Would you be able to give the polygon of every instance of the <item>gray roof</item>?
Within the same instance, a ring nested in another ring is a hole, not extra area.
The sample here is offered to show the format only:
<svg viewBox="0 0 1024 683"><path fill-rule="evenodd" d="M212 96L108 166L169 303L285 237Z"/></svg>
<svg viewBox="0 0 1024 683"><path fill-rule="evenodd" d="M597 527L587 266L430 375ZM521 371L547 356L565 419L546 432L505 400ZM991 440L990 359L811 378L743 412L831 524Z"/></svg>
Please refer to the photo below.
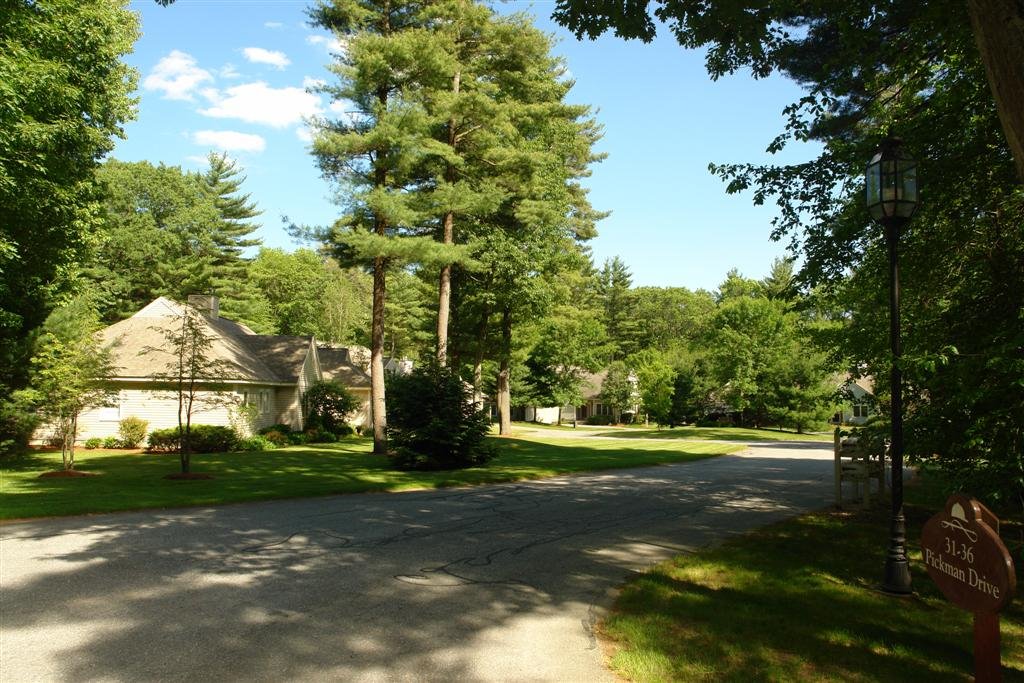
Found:
<svg viewBox="0 0 1024 683"><path fill-rule="evenodd" d="M246 326L228 319L203 317L202 322L212 341L210 359L221 361L229 369L217 377L207 378L215 380L237 380L272 383L293 383L297 381L307 354L312 345L312 337L272 336L258 335ZM109 343L114 343L113 358L118 378L151 378L158 373L165 372L173 358L166 348L168 344L166 333L173 330L183 311L183 306L161 296L129 318L101 330L101 336Z"/></svg>
<svg viewBox="0 0 1024 683"><path fill-rule="evenodd" d="M370 388L370 378L364 370L352 362L350 350L344 347L319 346L317 350L322 374L325 379L339 382L347 387L358 388Z"/></svg>

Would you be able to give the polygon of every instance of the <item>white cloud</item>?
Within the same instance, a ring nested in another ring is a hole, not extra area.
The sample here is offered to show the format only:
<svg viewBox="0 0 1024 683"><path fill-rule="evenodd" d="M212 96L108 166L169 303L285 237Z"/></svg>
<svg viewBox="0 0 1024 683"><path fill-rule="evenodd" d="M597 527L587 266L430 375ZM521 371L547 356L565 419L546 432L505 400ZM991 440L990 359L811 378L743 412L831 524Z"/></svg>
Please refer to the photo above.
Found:
<svg viewBox="0 0 1024 683"><path fill-rule="evenodd" d="M297 128L295 132L298 139L304 143L308 143L312 142L313 138L313 132L308 126L304 125Z"/></svg>
<svg viewBox="0 0 1024 683"><path fill-rule="evenodd" d="M168 99L187 100L193 100L192 93L198 85L206 81L212 81L213 77L209 72L199 67L195 59L189 54L173 49L169 54L160 60L149 75L143 80L143 85L146 89L163 91L164 97Z"/></svg>
<svg viewBox="0 0 1024 683"><path fill-rule="evenodd" d="M264 138L258 135L226 130L221 131L204 130L193 133L193 143L227 151L262 152L266 146L266 142Z"/></svg>
<svg viewBox="0 0 1024 683"><path fill-rule="evenodd" d="M339 54L345 52L345 44L335 37L316 34L306 36L306 42L311 45L324 47L330 54Z"/></svg>
<svg viewBox="0 0 1024 683"><path fill-rule="evenodd" d="M246 47L242 51L246 59L253 63L270 65L280 70L282 70L291 63L290 59L282 52L269 50L257 47Z"/></svg>
<svg viewBox="0 0 1024 683"><path fill-rule="evenodd" d="M258 123L278 127L284 127L300 122L305 117L317 115L322 112L321 101L319 97L299 87L272 88L263 82L254 82L228 88L224 93L214 92L208 95L204 92L213 104L210 108L199 110L202 115L217 118L234 118L251 123Z"/></svg>
<svg viewBox="0 0 1024 683"><path fill-rule="evenodd" d="M218 75L223 78L230 79L238 78L242 75L237 70L234 64L227 63L218 71Z"/></svg>
<svg viewBox="0 0 1024 683"><path fill-rule="evenodd" d="M303 87L307 89L319 87L326 85L326 81L322 79L313 78L308 76L303 79Z"/></svg>
<svg viewBox="0 0 1024 683"><path fill-rule="evenodd" d="M271 21L267 21L263 23L266 28L275 29L280 29L284 27L284 24L281 22Z"/></svg>

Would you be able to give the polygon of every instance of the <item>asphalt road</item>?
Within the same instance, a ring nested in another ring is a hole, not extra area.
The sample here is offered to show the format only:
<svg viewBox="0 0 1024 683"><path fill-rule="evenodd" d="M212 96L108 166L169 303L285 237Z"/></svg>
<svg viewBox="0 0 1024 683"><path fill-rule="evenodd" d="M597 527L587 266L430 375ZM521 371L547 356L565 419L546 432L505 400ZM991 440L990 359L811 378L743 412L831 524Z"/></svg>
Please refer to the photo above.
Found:
<svg viewBox="0 0 1024 683"><path fill-rule="evenodd" d="M60 519L0 526L0 681L319 681L466 680L611 681L591 628L629 573L666 558L831 501L831 444L794 443L755 447L746 453L683 464L550 479L538 482L399 494L376 494Z"/></svg>

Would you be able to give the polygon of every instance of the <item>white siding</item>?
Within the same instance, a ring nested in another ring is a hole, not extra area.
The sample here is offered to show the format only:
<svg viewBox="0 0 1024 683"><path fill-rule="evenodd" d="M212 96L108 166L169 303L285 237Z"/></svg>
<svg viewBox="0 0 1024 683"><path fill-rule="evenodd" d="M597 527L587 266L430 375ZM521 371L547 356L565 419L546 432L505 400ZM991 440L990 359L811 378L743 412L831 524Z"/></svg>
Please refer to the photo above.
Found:
<svg viewBox="0 0 1024 683"><path fill-rule="evenodd" d="M78 442L94 437L118 436L119 419L132 416L148 421L147 431L176 427L178 423L178 404L176 395L172 392L154 390L141 383L120 389L111 406L85 411L79 418ZM242 400L242 390L256 395L265 391L267 412L259 416L258 427L273 424L276 418L274 400L277 387L253 385L243 387L239 385L222 392L203 391L199 393L192 415L192 423L231 426L231 404ZM37 432L35 440L46 439L50 430L44 427Z"/></svg>
<svg viewBox="0 0 1024 683"><path fill-rule="evenodd" d="M349 417L349 421L353 426L362 427L368 427L371 423L371 417L370 390L366 388L350 388L350 392L360 401L360 405Z"/></svg>

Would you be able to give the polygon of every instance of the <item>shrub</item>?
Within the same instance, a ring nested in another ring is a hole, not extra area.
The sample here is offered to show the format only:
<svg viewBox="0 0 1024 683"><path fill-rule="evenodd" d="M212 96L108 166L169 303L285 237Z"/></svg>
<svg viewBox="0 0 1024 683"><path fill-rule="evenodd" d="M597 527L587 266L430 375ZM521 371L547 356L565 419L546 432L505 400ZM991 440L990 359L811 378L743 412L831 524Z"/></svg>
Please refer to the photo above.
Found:
<svg viewBox="0 0 1024 683"><path fill-rule="evenodd" d="M147 421L137 417L130 416L120 420L119 425L119 433L121 445L126 448L136 448L140 446L145 439L148 425Z"/></svg>
<svg viewBox="0 0 1024 683"><path fill-rule="evenodd" d="M495 453L493 446L485 440L490 427L490 419L486 412L476 409L469 390L458 374L433 362L417 368L407 375L393 375L388 378L387 432L393 449L391 456L395 465L401 469L440 470L469 467L482 464L492 458Z"/></svg>
<svg viewBox="0 0 1024 683"><path fill-rule="evenodd" d="M262 428L257 432L261 435L265 435L273 431L285 435L293 433L291 425L282 423L281 423Z"/></svg>
<svg viewBox="0 0 1024 683"><path fill-rule="evenodd" d="M176 428L157 429L150 432L147 440L148 446L147 450L154 452L177 452L178 448L178 436L179 430Z"/></svg>
<svg viewBox="0 0 1024 683"><path fill-rule="evenodd" d="M240 440L236 446L236 450L249 452L258 451L268 451L276 448L277 444L263 435L256 435Z"/></svg>
<svg viewBox="0 0 1024 683"><path fill-rule="evenodd" d="M586 418L585 423L589 425L610 425L612 421L612 417L608 415L593 415Z"/></svg>
<svg viewBox="0 0 1024 683"><path fill-rule="evenodd" d="M302 400L304 409L307 416L307 426L311 428L319 427L333 434L344 424L347 416L358 408L360 403L342 384L332 381L322 381L311 386L304 395Z"/></svg>
<svg viewBox="0 0 1024 683"><path fill-rule="evenodd" d="M312 428L306 430L304 434L306 439L305 443L333 443L337 441L337 437L333 433L321 428Z"/></svg>
<svg viewBox="0 0 1024 683"><path fill-rule="evenodd" d="M104 438L102 444L104 449L115 449L121 447L121 442L119 438L113 436L109 436Z"/></svg>
<svg viewBox="0 0 1024 683"><path fill-rule="evenodd" d="M228 452L234 449L238 442L237 436L230 427L198 424L191 426L190 433L191 451L198 453ZM179 452L180 432L178 426L160 430L153 430L149 436L149 450L156 452Z"/></svg>
<svg viewBox="0 0 1024 683"><path fill-rule="evenodd" d="M284 434L275 430L270 430L257 435L261 438L271 443L275 446L284 446L289 444L289 438Z"/></svg>
<svg viewBox="0 0 1024 683"><path fill-rule="evenodd" d="M97 437L93 437L86 440L85 439L84 446L87 449L96 449L101 447L103 443L103 439Z"/></svg>
<svg viewBox="0 0 1024 683"><path fill-rule="evenodd" d="M287 440L290 445L302 445L307 443L307 438L305 432L291 432L286 435Z"/></svg>
<svg viewBox="0 0 1024 683"><path fill-rule="evenodd" d="M9 399L0 398L0 456L21 452L26 448L31 437L39 425L39 419L31 408L31 402L29 392L17 392Z"/></svg>
<svg viewBox="0 0 1024 683"><path fill-rule="evenodd" d="M340 437L344 437L351 436L356 434L356 430L352 425L346 424L340 424L335 428L334 432L335 436Z"/></svg>

